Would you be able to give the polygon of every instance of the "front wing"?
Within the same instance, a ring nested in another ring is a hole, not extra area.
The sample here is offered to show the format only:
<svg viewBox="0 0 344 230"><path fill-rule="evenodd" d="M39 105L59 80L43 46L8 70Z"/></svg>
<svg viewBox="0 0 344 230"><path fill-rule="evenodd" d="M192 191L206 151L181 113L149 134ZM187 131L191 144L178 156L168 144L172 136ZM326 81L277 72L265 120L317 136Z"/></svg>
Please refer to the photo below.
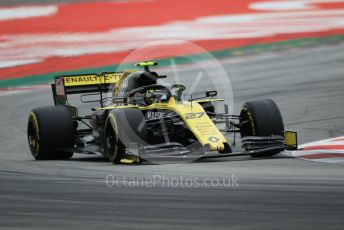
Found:
<svg viewBox="0 0 344 230"><path fill-rule="evenodd" d="M135 146L135 143L131 144L127 149L125 157L124 157L127 162L134 162L140 159L144 161L151 162L167 163L190 162L195 161L200 159L232 157L241 156L258 155L273 151L280 151L297 149L297 134L294 132L286 131L283 136L257 137L246 137L242 139L242 148L245 150L228 153L220 153L212 151L211 152L208 146L193 150L185 147L178 143L168 143L141 147L139 146Z"/></svg>

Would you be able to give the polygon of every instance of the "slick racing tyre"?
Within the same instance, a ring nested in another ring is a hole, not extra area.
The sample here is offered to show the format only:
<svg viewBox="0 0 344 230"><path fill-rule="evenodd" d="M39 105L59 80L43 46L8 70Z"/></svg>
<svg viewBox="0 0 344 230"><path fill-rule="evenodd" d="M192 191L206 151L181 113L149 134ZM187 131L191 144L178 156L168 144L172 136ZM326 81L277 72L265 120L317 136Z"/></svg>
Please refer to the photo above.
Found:
<svg viewBox="0 0 344 230"><path fill-rule="evenodd" d="M48 106L44 107L40 107L32 110L29 116L27 130L28 140L31 153L36 160L61 159L67 159L71 158L73 154L72 149L74 145L74 128L72 118L72 113L64 106Z"/></svg>
<svg viewBox="0 0 344 230"><path fill-rule="evenodd" d="M137 109L131 108L124 108L122 109L116 109L110 112L105 125L105 134L104 147L105 153L109 160L115 164L120 163L124 157L133 159L138 162L139 156L126 156L126 150L132 147L133 144L137 146L144 143L147 138L147 132L145 119L141 111Z"/></svg>
<svg viewBox="0 0 344 230"><path fill-rule="evenodd" d="M254 136L260 136L264 137L274 135L278 135L283 136L284 128L283 120L280 111L278 107L273 100L269 99L263 99L261 100L257 100L246 102L242 107L240 115L240 129L241 137ZM275 150L264 153L254 154L250 155L253 157L263 157L272 156L280 152Z"/></svg>

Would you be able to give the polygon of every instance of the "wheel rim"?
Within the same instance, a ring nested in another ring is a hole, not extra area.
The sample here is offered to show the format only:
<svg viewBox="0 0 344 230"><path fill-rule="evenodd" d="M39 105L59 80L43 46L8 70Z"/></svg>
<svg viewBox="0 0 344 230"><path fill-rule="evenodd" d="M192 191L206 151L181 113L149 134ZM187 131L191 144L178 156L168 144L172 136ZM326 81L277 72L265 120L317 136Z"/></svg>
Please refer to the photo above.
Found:
<svg viewBox="0 0 344 230"><path fill-rule="evenodd" d="M28 128L28 140L31 152L35 157L37 157L39 152L39 136L38 125L34 118L31 116L30 116Z"/></svg>
<svg viewBox="0 0 344 230"><path fill-rule="evenodd" d="M116 142L116 136L113 131L109 131L109 132L106 138L106 142L107 154L111 161L114 161L117 155L118 149Z"/></svg>
<svg viewBox="0 0 344 230"><path fill-rule="evenodd" d="M249 136L255 136L255 131L253 125L252 127L253 119L248 113L246 110L242 110L241 114L240 115L240 123L241 127L240 128L240 132L242 137Z"/></svg>

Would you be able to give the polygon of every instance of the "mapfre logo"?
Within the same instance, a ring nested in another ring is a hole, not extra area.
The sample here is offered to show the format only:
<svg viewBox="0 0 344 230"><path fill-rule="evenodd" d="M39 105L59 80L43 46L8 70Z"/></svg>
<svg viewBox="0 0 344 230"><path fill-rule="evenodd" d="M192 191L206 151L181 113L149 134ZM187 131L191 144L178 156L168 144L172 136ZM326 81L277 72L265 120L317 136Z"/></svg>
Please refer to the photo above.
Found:
<svg viewBox="0 0 344 230"><path fill-rule="evenodd" d="M158 119L162 119L164 116L164 112L158 112L148 111L146 114L146 118L147 120Z"/></svg>

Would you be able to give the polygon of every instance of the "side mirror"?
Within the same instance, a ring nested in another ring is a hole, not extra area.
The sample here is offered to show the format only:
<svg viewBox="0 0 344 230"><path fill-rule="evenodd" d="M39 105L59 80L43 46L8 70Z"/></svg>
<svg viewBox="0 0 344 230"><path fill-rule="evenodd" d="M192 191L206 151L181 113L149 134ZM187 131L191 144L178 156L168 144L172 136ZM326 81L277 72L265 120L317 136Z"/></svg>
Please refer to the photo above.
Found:
<svg viewBox="0 0 344 230"><path fill-rule="evenodd" d="M186 89L185 85L181 84L173 84L171 88L172 92L173 95L176 100L181 101L182 99L182 92Z"/></svg>
<svg viewBox="0 0 344 230"><path fill-rule="evenodd" d="M206 97L213 97L217 96L217 91L206 91Z"/></svg>
<svg viewBox="0 0 344 230"><path fill-rule="evenodd" d="M171 89L175 88L181 91L184 91L186 89L185 85L181 84L173 84L171 87Z"/></svg>

